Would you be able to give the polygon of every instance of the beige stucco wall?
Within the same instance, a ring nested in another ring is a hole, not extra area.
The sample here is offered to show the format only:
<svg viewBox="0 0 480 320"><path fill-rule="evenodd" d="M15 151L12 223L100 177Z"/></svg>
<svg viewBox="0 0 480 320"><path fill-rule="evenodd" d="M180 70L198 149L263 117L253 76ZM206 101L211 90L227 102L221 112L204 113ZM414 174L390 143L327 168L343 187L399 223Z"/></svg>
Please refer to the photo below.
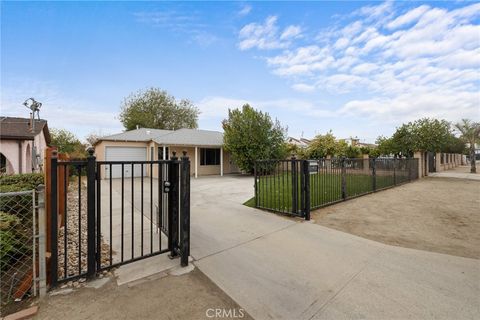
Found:
<svg viewBox="0 0 480 320"><path fill-rule="evenodd" d="M135 142L113 141L100 141L95 147L95 154L98 161L105 161L105 148L113 146L122 147L143 147L147 148L147 160L161 160L163 159L158 159L159 148L161 152L164 146L153 142ZM195 147L193 146L165 145L168 147L169 155L169 159L173 156L173 152L176 152L176 156L179 158L183 156L183 151L186 151L191 163L190 168L190 173L193 177L195 174L195 163L197 163L198 173L199 176L210 175L220 175L220 165L214 166L204 166L200 165L200 147L197 148L198 156L196 159L195 154ZM224 174L240 172L231 159L231 155L227 152L223 150L223 156ZM158 165L153 165L153 169L152 172L154 177L158 176ZM151 147L154 147L154 157L151 159ZM150 169L147 165L147 175L150 175ZM102 170L101 177L104 178L104 170Z"/></svg>

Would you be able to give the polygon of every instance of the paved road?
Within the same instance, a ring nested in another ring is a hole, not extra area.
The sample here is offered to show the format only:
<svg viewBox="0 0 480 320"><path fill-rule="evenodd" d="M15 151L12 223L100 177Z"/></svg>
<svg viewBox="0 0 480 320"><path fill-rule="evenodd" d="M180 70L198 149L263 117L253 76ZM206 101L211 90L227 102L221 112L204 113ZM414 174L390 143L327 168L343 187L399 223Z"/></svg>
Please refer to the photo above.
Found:
<svg viewBox="0 0 480 320"><path fill-rule="evenodd" d="M470 259L385 245L310 223L286 218L244 206L240 204L252 195L252 178L227 176L192 180L192 216L191 227L192 243L191 254L195 260L195 265L256 319L452 319L475 319L480 313L480 260Z"/></svg>

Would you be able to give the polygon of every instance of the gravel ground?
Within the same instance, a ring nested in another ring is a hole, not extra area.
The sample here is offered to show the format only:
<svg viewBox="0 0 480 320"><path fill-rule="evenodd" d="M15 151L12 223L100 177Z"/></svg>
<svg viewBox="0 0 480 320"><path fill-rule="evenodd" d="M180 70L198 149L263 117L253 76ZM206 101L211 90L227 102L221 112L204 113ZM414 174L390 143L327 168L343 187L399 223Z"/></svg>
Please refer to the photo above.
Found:
<svg viewBox="0 0 480 320"><path fill-rule="evenodd" d="M84 181L82 181L81 200L80 205L79 204L78 179L74 182L71 182L68 189L67 200L67 212L66 216L67 230L67 276L73 276L79 274L79 272L86 272L87 268L87 189ZM58 263L59 277L63 279L65 272L65 229L64 225L59 228L58 245ZM108 245L102 242L102 258L107 259L109 251ZM71 285L77 285L79 282L70 282ZM80 248L81 254L78 253ZM102 260L102 264L106 262ZM81 210L78 209L81 205ZM80 212L80 219L79 218L79 210Z"/></svg>
<svg viewBox="0 0 480 320"><path fill-rule="evenodd" d="M480 182L471 180L450 178L425 178L418 181L387 190L350 200L312 212L312 218L318 224L373 240L393 245L466 257L480 259Z"/></svg>

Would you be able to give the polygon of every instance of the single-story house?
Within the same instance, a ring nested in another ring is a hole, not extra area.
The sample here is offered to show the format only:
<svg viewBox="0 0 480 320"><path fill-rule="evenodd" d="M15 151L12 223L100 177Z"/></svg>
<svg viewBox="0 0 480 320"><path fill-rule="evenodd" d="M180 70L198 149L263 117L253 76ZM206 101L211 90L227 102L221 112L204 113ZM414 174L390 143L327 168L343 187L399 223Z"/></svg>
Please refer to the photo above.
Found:
<svg viewBox="0 0 480 320"><path fill-rule="evenodd" d="M99 138L94 145L97 161L144 161L169 160L175 150L177 157L182 157L182 152L186 151L191 162L190 171L191 175L196 177L206 175L222 175L230 173L239 173L239 169L233 162L230 154L223 149L223 133L215 131L192 129L164 130L145 128L140 128L121 133ZM120 178L122 174L121 166L112 167L112 178ZM149 175L149 170L147 165L142 174L140 169L134 169L134 176ZM109 166L106 166L101 175L103 177L110 177ZM131 176L130 168L124 167L124 177Z"/></svg>
<svg viewBox="0 0 480 320"><path fill-rule="evenodd" d="M51 140L50 134L46 120L34 120L34 124L30 118L6 117L2 116L0 119L0 169L2 173L10 174L27 173L42 171L42 165L44 153Z"/></svg>

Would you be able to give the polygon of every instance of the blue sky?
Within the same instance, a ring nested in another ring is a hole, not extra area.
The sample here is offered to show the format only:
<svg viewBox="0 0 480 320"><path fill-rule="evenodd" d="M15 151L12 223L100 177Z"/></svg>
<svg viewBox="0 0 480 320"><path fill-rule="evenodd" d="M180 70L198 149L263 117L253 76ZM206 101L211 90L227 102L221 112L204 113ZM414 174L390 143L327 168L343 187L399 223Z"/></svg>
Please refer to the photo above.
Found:
<svg viewBox="0 0 480 320"><path fill-rule="evenodd" d="M226 117L228 108L240 107L246 101L256 108L269 112L288 128L289 135L309 137L332 130L337 137L357 136L362 140L372 142L380 135L390 135L400 123L427 116L456 121L465 117L479 120L480 4L474 2L142 2L15 2L1 1L1 115L28 116L28 110L20 104L27 98L34 97L43 103L41 114L52 127L69 129L82 138L90 132L105 134L119 132L123 128L117 118L121 103L130 93L149 87L160 87L180 99L190 99L201 111L199 125L201 129L221 130L221 120Z"/></svg>

